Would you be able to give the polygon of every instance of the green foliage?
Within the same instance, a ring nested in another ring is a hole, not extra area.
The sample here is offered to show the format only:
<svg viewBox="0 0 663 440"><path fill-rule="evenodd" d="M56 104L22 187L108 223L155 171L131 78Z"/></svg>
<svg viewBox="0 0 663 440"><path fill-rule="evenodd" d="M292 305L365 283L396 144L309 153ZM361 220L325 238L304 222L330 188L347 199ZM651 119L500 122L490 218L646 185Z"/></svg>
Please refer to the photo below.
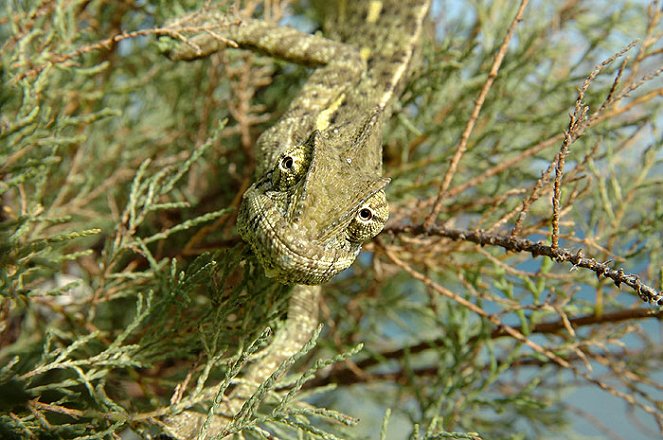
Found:
<svg viewBox="0 0 663 440"><path fill-rule="evenodd" d="M159 55L156 27L204 2L23 1L11 0L0 11L0 367L0 438L117 438L129 429L144 437L158 435L163 417L190 407L207 408L203 390L216 382L230 388L281 323L289 290L266 279L233 230L238 197L252 179L252 142L278 116L308 71L252 54L231 50L194 63L174 63ZM321 336L293 359L289 376L265 384L232 426L252 438L456 438L556 438L574 435L578 412L571 393L580 384L602 389L607 399L622 400L654 430L663 423L660 404L661 345L651 318L662 316L627 287L618 288L593 272L525 253L432 235L386 231L348 271L325 287ZM436 219L438 223L508 235L521 216L516 236L548 241L551 231L554 168L580 88L596 66L637 38L638 45L603 68L583 92L589 124L570 144L562 181L559 244L638 275L654 289L663 290L663 237L661 103L660 4L622 1L610 6L595 1L533 2L527 9L482 108ZM385 131L385 169L390 178L391 225L422 223L430 211L517 7L515 1L469 2L437 2L417 69ZM300 2L289 13L319 21L319 2ZM246 1L245 10L279 19L283 9Z"/></svg>

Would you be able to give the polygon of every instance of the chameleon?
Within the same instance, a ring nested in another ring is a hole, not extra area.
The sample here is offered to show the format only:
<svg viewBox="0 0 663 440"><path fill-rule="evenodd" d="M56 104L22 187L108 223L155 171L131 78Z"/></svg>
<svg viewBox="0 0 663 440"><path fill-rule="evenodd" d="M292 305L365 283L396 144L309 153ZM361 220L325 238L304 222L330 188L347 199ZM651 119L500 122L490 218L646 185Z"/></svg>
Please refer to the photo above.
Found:
<svg viewBox="0 0 663 440"><path fill-rule="evenodd" d="M255 386L239 385L231 394L229 412L236 413L242 401L277 369L280 363L299 351L317 328L320 286L353 263L365 242L373 238L384 228L389 212L385 189L390 180L382 174L382 131L384 122L391 114L391 104L403 89L413 65L430 0L341 0L333 3L336 13L326 18L324 37L254 19L244 19L207 11L177 20L172 26L193 27L202 25L211 30L187 38L187 42L168 49L167 54L172 60L191 60L201 58L230 46L253 50L315 69L280 119L256 140L256 179L243 195L238 212L237 227L239 234L249 245L266 274L281 283L293 286L285 324L278 331L262 359L250 368L243 381ZM187 410L164 421L168 431L177 438L194 438L207 416ZM208 421L207 433L215 435L224 429L220 416Z"/></svg>

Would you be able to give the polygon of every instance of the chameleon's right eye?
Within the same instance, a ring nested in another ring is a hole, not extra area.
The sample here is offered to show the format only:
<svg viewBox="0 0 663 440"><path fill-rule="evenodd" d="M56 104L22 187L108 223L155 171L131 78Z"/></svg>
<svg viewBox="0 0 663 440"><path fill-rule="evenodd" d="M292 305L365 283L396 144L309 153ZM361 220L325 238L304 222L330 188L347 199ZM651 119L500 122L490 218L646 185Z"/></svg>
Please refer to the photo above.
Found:
<svg viewBox="0 0 663 440"><path fill-rule="evenodd" d="M294 164L294 159L290 156L286 156L281 159L280 164L280 169L285 172L289 171L293 168Z"/></svg>
<svg viewBox="0 0 663 440"><path fill-rule="evenodd" d="M298 151L289 151L281 155L272 175L272 183L275 188L282 191L297 183L306 173L308 167L309 155L308 156L302 147L296 150Z"/></svg>

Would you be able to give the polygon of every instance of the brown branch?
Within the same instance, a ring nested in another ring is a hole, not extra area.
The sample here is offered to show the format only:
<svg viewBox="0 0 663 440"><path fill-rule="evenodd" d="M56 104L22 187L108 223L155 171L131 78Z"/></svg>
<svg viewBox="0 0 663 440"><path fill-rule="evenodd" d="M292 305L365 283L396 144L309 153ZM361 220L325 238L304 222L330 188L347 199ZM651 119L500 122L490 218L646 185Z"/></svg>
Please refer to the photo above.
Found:
<svg viewBox="0 0 663 440"><path fill-rule="evenodd" d="M522 19L528 0L522 0L513 20L510 25L499 49L496 55L486 80L477 98L469 119L462 134L453 157L445 175L432 209L425 221L427 227L431 226L435 221L442 207L442 203L445 198L452 180L456 173L459 163L467 149L467 144L478 118L486 98L496 78L517 25Z"/></svg>
<svg viewBox="0 0 663 440"><path fill-rule="evenodd" d="M410 368L387 372L377 372L369 374L353 374L348 368L333 371L327 376L317 378L306 383L303 389L310 389L331 384L337 384L348 386L359 384L380 382L403 383L410 377L437 377L440 373L440 366L436 365L417 368ZM632 359L637 356L653 355L650 351L646 350L631 351L624 350L615 352L593 353L588 353L592 359L599 357L611 360L616 360L628 358ZM538 369L547 366L555 365L546 360L540 358L524 357L509 362L510 368L519 367L534 367ZM582 355L574 354L569 354L566 359L573 363L584 360ZM481 371L488 371L492 367L485 365L476 368ZM500 365L508 361L499 359L495 362ZM655 357L661 353L653 353Z"/></svg>
<svg viewBox="0 0 663 440"><path fill-rule="evenodd" d="M547 169L543 172L530 192L530 195L522 203L515 222L510 234L511 237L515 237L520 233L523 223L531 205L539 198L541 190L548 182L553 169L554 167L552 162Z"/></svg>
<svg viewBox="0 0 663 440"><path fill-rule="evenodd" d="M455 197L462 193L483 183L489 179L511 168L515 165L549 148L564 139L564 133L558 132L532 146L508 159L501 161L478 176L473 177L462 183L448 190L446 197L451 198ZM594 126L609 119L614 118L627 112L638 106L643 104L659 96L663 96L663 88L659 88L648 92L641 96L634 98L628 103L620 107L613 105L624 97L623 93L618 95L612 99L612 106L595 111L590 118L590 125ZM419 209L424 209L432 206L435 200L432 196L423 201L418 202ZM657 71L638 81L638 86L643 85L643 80L650 79L661 73ZM423 161L413 163L414 168L426 163Z"/></svg>
<svg viewBox="0 0 663 440"><path fill-rule="evenodd" d="M613 323L641 319L654 318L659 319L663 318L663 310L655 310L647 308L639 308L637 309L626 309L600 315L587 315L575 318L568 319L568 323L574 328L600 324ZM530 329L530 333L545 334L555 333L566 328L566 324L563 319L558 321L546 322L533 325ZM508 336L502 329L497 328L490 335L492 339Z"/></svg>
<svg viewBox="0 0 663 440"><path fill-rule="evenodd" d="M433 281L433 280L417 271L397 256L389 249L385 247L383 249L385 253L392 262L408 273L415 279L423 283L429 288L439 294L452 300L465 308L487 320L505 331L508 335L522 343L538 353L546 357L555 363L565 368L571 368L569 363L549 349L538 344L529 339L519 330L502 322L498 316L488 313L482 308L463 297Z"/></svg>
<svg viewBox="0 0 663 440"><path fill-rule="evenodd" d="M390 351L381 352L369 358L364 359L355 363L352 368L333 369L328 375L317 378L307 385L311 387L326 385L330 383L354 383L359 378L374 375L357 374L358 371L363 371L391 359L401 359L406 355L414 355L444 345L447 338L422 342L409 346ZM642 309L619 310L611 313L607 313L600 316L594 315L587 315L569 319L568 323L574 328L652 318L663 319L663 310ZM555 321L541 323L531 326L529 330L530 334L549 334L556 333L567 328L563 319ZM509 336L501 327L497 327L490 334L490 339L496 339ZM479 336L473 336L467 344L471 345L478 340ZM517 365L528 365L527 362L520 360ZM516 327L515 330L522 332L522 327ZM538 361L540 366L541 359L533 359ZM571 361L576 359L566 357Z"/></svg>
<svg viewBox="0 0 663 440"><path fill-rule="evenodd" d="M400 225L387 227L386 231L397 235L401 234L431 236L438 236L457 241L468 241L484 246L498 246L513 252L529 252L533 257L544 256L552 259L557 262L569 262L575 267L580 267L593 271L599 279L603 276L612 280L617 287L624 284L632 288L643 301L663 306L663 291L659 291L641 282L638 275L625 273L622 267L616 270L608 266L608 262L601 263L592 258L586 258L582 256L582 250L573 251L569 249L561 248L555 249L540 242L534 242L530 240L503 235L490 233L480 230L465 230L434 226L428 229L423 225L413 226Z"/></svg>

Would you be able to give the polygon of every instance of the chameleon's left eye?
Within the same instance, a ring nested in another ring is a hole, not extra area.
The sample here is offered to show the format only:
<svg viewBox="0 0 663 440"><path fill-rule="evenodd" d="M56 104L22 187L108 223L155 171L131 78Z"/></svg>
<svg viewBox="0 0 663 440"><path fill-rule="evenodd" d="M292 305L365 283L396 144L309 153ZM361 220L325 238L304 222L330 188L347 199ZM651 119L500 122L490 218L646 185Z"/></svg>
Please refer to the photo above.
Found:
<svg viewBox="0 0 663 440"><path fill-rule="evenodd" d="M294 159L290 156L285 156L281 159L280 166L281 170L287 172L289 172L294 166Z"/></svg>
<svg viewBox="0 0 663 440"><path fill-rule="evenodd" d="M389 214L388 206L385 193L381 190L372 196L363 204L358 209L354 217L348 226L347 232L349 240L356 243L362 243L374 237L383 229Z"/></svg>

